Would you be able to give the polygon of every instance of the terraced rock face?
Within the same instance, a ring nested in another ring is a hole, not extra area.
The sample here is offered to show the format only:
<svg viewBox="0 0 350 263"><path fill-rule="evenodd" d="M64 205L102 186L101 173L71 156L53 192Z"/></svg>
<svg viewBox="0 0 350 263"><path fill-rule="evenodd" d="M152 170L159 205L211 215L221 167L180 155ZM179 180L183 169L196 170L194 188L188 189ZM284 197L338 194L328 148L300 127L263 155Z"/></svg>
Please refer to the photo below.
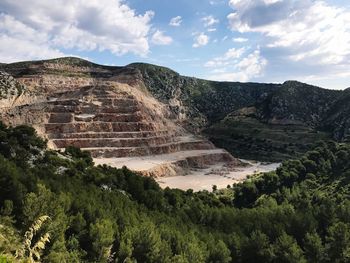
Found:
<svg viewBox="0 0 350 263"><path fill-rule="evenodd" d="M81 78L81 74L88 72L86 68L70 67L71 71L69 76L60 72L67 67L52 66L49 62L49 66L35 67L30 71L30 75L18 75L17 81L21 81L26 90L40 90L43 96L35 101L11 106L1 113L1 119L10 125L29 124L35 127L39 133L47 138L50 147L61 150L69 146L78 147L85 151L89 151L97 164L108 164L118 167L127 166L149 176L162 176L184 174L190 173L192 168L207 168L211 165L220 163L225 164L233 162L238 163L229 153L224 150L215 148L213 144L204 138L190 134L181 127L167 105L160 102L151 96L137 80L131 78L129 70L124 74L109 75L104 69L92 68L89 76L85 75ZM12 69L12 73L19 74L16 69ZM80 76L74 79L74 73ZM95 72L93 77L91 72ZM53 75L58 75L55 79Z"/></svg>
<svg viewBox="0 0 350 263"><path fill-rule="evenodd" d="M175 126L171 127L170 123L153 113L149 106L132 95L120 90L114 86L100 86L96 87L88 87L79 94L80 98L72 97L66 95L48 102L48 106L46 110L48 117L48 123L45 124L45 133L55 146L60 149L70 146L74 146L90 152L95 159L101 157L108 158L138 156L167 153L192 149L210 149L214 148L212 144L207 141L196 138L192 138L179 129Z"/></svg>

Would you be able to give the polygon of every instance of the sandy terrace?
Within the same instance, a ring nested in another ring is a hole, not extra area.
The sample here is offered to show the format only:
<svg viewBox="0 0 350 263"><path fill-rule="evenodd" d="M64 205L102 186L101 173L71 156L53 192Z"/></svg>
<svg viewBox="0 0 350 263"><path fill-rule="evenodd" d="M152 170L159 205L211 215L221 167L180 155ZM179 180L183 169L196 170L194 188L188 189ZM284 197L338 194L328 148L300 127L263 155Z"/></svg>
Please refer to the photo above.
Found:
<svg viewBox="0 0 350 263"><path fill-rule="evenodd" d="M191 169L187 175L183 176L160 177L156 179L162 188L168 187L173 188L178 188L183 190L192 189L195 191L206 190L211 190L213 185L215 185L219 188L225 188L229 185L244 180L248 175L252 175L256 173L273 171L281 164L275 163L267 164L253 161L241 160L242 162L247 164L246 166L232 167L227 167L225 163L219 163L204 169ZM225 151L221 149L214 149L210 150L199 150L185 151L167 154L146 156L142 157L110 158L98 158L94 159L95 165L106 164L118 168L125 166L134 171L145 171L157 168L166 164L170 164L176 161L185 159L186 157L202 155L210 153L221 153Z"/></svg>
<svg viewBox="0 0 350 263"><path fill-rule="evenodd" d="M243 167L239 167L232 169L225 169L225 167L222 163L211 167L207 169L202 169L194 170L191 174L184 176L164 177L156 179L159 184L162 188L168 187L172 188L176 188L184 190L192 189L196 191L206 190L211 191L213 185L216 185L218 189L227 187L227 185L231 185L240 181L244 180L248 175L252 175L256 173L274 171L281 163L262 164L264 163L242 160L241 161L249 164L249 166Z"/></svg>
<svg viewBox="0 0 350 263"><path fill-rule="evenodd" d="M105 164L109 165L113 167L120 168L124 166L128 167L130 170L139 171L146 171L154 168L160 165L167 163L172 163L176 161L185 159L186 157L197 156L202 154L215 153L221 153L225 151L221 149L213 149L211 150L200 150L182 151L168 154L154 155L145 156L139 157L112 158L98 158L94 159L95 164L97 165L101 164Z"/></svg>

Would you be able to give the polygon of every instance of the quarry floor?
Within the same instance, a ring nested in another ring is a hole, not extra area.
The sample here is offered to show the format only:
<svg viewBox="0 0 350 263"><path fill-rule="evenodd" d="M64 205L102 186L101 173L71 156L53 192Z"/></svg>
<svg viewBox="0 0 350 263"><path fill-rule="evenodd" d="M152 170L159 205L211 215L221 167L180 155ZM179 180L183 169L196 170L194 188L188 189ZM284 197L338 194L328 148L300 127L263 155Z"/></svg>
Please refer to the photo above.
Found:
<svg viewBox="0 0 350 263"><path fill-rule="evenodd" d="M245 180L247 176L252 175L257 173L274 171L281 163L264 163L252 161L244 160L241 159L241 161L248 164L248 166L238 167L231 169L227 170L223 168L223 164L219 164L211 167L207 169L193 169L191 173L187 175L183 176L179 176L167 177L156 178L157 181L162 188L168 187L171 188L176 188L184 190L193 189L194 191L198 191L205 190L212 191L213 185L216 185L218 189L226 188L228 184L229 185Z"/></svg>
<svg viewBox="0 0 350 263"><path fill-rule="evenodd" d="M220 163L203 168L191 168L186 170L186 175L173 176L167 177L157 177L156 180L162 188L170 187L185 190L192 189L196 191L206 190L211 191L214 184L218 189L225 188L229 185L245 180L249 176L257 173L273 171L281 164L279 163L264 163L239 159L245 165L233 167L228 167L224 163ZM199 154L207 152L206 150L194 150L196 151L177 152L177 153L139 157L113 158L98 158L94 159L95 165L106 164L118 168L125 166L132 170L142 172L166 165L173 162L175 160L185 158L184 154L188 155ZM218 149L213 151L219 152L223 150Z"/></svg>

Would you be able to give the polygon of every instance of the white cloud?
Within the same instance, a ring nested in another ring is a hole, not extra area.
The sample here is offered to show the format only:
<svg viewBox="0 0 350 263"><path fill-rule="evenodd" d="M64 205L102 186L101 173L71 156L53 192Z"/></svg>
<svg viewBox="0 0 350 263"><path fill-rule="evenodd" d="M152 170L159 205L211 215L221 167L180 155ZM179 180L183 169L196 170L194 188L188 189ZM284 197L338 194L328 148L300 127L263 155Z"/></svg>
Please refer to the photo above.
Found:
<svg viewBox="0 0 350 263"><path fill-rule="evenodd" d="M214 28L208 28L207 31L210 32L214 32L218 29Z"/></svg>
<svg viewBox="0 0 350 263"><path fill-rule="evenodd" d="M238 37L240 38L233 38L232 40L233 42L242 43L246 42L249 40L246 38L242 38Z"/></svg>
<svg viewBox="0 0 350 263"><path fill-rule="evenodd" d="M194 39L195 43L193 45L194 48L198 48L198 47L207 45L209 41L209 37L203 33L199 33L201 34L197 34Z"/></svg>
<svg viewBox="0 0 350 263"><path fill-rule="evenodd" d="M234 63L223 65L226 66L222 69L218 68L213 71L214 74L208 78L213 80L228 81L240 81L245 82L255 78L261 76L267 64L267 60L260 55L260 50L256 48L256 50L249 54L245 57L239 61L234 61ZM229 73L229 66L232 69Z"/></svg>
<svg viewBox="0 0 350 263"><path fill-rule="evenodd" d="M64 56L64 54L58 50L50 48L43 44L34 43L25 39L17 38L10 37L6 35L0 35L0 61L3 63L9 63L17 61L35 60L45 58L55 58Z"/></svg>
<svg viewBox="0 0 350 263"><path fill-rule="evenodd" d="M29 27L10 16L2 14L0 17L0 32L3 32L0 36L0 61L6 63L22 60L28 60L44 58L50 58L61 57L65 55L58 50L47 45L48 37L46 34L38 32Z"/></svg>
<svg viewBox="0 0 350 263"><path fill-rule="evenodd" d="M152 39L152 43L158 45L167 45L171 44L173 40L170 36L166 36L164 33L164 32L158 30L153 34Z"/></svg>
<svg viewBox="0 0 350 263"><path fill-rule="evenodd" d="M172 18L171 19L169 23L170 26L174 26L176 27L181 25L182 21L182 17L181 16L177 16Z"/></svg>
<svg viewBox="0 0 350 263"><path fill-rule="evenodd" d="M211 74L212 73L216 73L214 74L221 73L226 73L227 69L228 68L222 67L224 68L219 68L212 70Z"/></svg>
<svg viewBox="0 0 350 263"><path fill-rule="evenodd" d="M284 0L264 0L264 3L269 4L273 4L278 2L282 2Z"/></svg>
<svg viewBox="0 0 350 263"><path fill-rule="evenodd" d="M286 60L301 62L310 66L318 67L321 65L335 66L346 65L350 66L349 58L350 56L350 10L343 8L339 8L328 4L324 1L302 0L230 0L230 5L236 11L228 15L230 27L233 31L246 32L255 32L264 34L267 48L278 48L280 54L284 55Z"/></svg>
<svg viewBox="0 0 350 263"><path fill-rule="evenodd" d="M231 48L222 56L215 58L205 63L204 67L216 67L228 65L232 63L231 59L232 60L237 59L241 57L245 51L245 48L235 49L236 48Z"/></svg>
<svg viewBox="0 0 350 263"><path fill-rule="evenodd" d="M214 25L219 23L219 20L215 18L211 15L204 17L201 19L204 24L205 27L210 27Z"/></svg>
<svg viewBox="0 0 350 263"><path fill-rule="evenodd" d="M3 13L0 16L0 34L3 41L6 41L6 45L1 42L0 49L0 61L16 61L24 58L29 59L46 58L54 56L64 55L57 49L76 49L84 51L98 50L100 51L107 50L117 55L124 54L130 52L139 55L146 55L149 51L148 37L151 26L150 22L154 14L151 10L142 15L137 14L121 0L99 0L83 1L53 0L49 1L33 0L29 2L21 1L2 0L0 3L0 9ZM19 43L23 44L21 50L14 50L8 43ZM40 49L42 52L40 56Z"/></svg>
<svg viewBox="0 0 350 263"><path fill-rule="evenodd" d="M220 5L225 3L225 1L223 0L213 0L209 1L209 4L212 5Z"/></svg>

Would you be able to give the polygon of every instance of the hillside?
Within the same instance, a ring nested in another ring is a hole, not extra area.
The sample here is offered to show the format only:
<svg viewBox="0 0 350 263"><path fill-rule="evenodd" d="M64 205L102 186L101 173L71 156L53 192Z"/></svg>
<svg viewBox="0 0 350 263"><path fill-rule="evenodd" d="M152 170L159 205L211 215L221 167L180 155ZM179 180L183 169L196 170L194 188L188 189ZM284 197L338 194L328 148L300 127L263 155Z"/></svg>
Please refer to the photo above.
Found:
<svg viewBox="0 0 350 263"><path fill-rule="evenodd" d="M162 101L168 103L172 106L173 111L182 113L184 126L189 129L204 133L215 144L226 149L235 156L266 161L279 161L298 156L313 148L317 141L331 138L342 142L349 134L349 117L346 106L350 104L350 98L347 91L338 91L325 89L294 81L287 81L282 84L245 83L233 82L217 82L181 76L175 72L169 69L148 64L137 63L129 65L140 70L145 83L151 93ZM340 108L339 104L345 105Z"/></svg>
<svg viewBox="0 0 350 263"><path fill-rule="evenodd" d="M160 103L165 110L168 119L192 133L207 136L217 147L223 147L235 156L266 161L278 161L299 156L313 147L318 140L333 139L340 141L346 140L350 133L349 126L350 118L348 106L350 101L349 91L337 91L324 89L294 81L287 81L282 84L243 83L235 82L217 82L182 76L170 69L149 64L135 63L122 67L112 67L99 65L76 58L61 58L52 60L6 64L1 64L0 69L12 76L32 94L45 95L37 100L42 101L56 93L79 89L90 86L101 85L105 82L124 84L135 87ZM12 105L19 107L23 104L33 104L27 97L23 102ZM14 111L11 115L18 116L18 112ZM21 119L21 123L31 123Z"/></svg>
<svg viewBox="0 0 350 263"><path fill-rule="evenodd" d="M269 94L278 89L281 85L271 84L250 83L228 82L218 82L182 76L175 72L166 68L148 64L135 63L127 66L139 69L141 71L142 77L146 86L154 96L162 101L167 103L174 107L174 111L181 113L185 116L185 125L195 125L199 129L210 124L218 121L222 119L228 114L243 107L254 105L256 102L261 101Z"/></svg>
<svg viewBox="0 0 350 263"><path fill-rule="evenodd" d="M327 116L322 123L323 128L326 130L332 130L334 138L338 140L343 140L349 142L349 138L350 134L349 132L350 128L350 90L348 89L343 92L343 93L340 99L335 103L332 106L328 112Z"/></svg>
<svg viewBox="0 0 350 263"><path fill-rule="evenodd" d="M152 178L140 176L126 169L117 169L106 166L94 166L90 155L70 146L63 154L47 149L44 141L36 135L34 129L24 126L11 128L1 125L0 130L0 230L0 260L7 262L26 262L30 260L53 263L58 262L182 262L191 263L227 262L347 262L350 243L350 205L349 201L350 185L349 146L332 143L324 143L298 160L287 161L275 172L259 175L242 184L234 185L225 190L209 193L166 189L162 190Z"/></svg>

